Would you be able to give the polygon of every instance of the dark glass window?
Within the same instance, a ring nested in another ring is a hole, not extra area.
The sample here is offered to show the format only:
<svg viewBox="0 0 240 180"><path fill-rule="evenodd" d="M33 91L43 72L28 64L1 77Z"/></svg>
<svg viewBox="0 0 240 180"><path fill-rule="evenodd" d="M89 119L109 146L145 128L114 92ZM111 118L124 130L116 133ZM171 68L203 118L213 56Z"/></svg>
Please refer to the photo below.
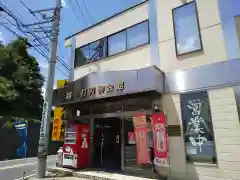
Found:
<svg viewBox="0 0 240 180"><path fill-rule="evenodd" d="M105 38L100 40L99 40L90 44L90 61L95 61L102 58L106 56L106 42Z"/></svg>
<svg viewBox="0 0 240 180"><path fill-rule="evenodd" d="M75 62L74 66L77 67L85 64L89 58L90 56L89 47L90 49L89 45L86 45L86 46L79 48L76 49L75 54Z"/></svg>
<svg viewBox="0 0 240 180"><path fill-rule="evenodd" d="M122 31L118 33L108 37L108 55L111 55L116 54L121 52L126 51L126 31Z"/></svg>
<svg viewBox="0 0 240 180"><path fill-rule="evenodd" d="M191 93L181 94L180 98L181 102L182 122L183 123L184 137L186 152L187 159L189 162L210 163L216 164L216 153L215 148L213 128L211 115L209 102L208 95L206 91L196 92Z"/></svg>
<svg viewBox="0 0 240 180"><path fill-rule="evenodd" d="M179 55L203 49L202 48L201 38L200 36L198 20L196 2L194 1L192 2L187 4L173 9L173 17L174 27L175 39L176 49L177 55Z"/></svg>
<svg viewBox="0 0 240 180"><path fill-rule="evenodd" d="M133 48L146 44L150 43L149 42L148 22L147 21L142 23L141 23L132 27L128 29L127 30L127 48L129 49Z"/></svg>

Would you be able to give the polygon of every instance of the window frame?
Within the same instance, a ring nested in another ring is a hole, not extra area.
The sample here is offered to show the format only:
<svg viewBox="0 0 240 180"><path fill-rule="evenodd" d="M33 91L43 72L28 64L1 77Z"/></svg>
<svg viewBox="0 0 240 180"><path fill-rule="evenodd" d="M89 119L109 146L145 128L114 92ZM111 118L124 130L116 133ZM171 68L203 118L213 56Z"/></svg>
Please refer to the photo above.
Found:
<svg viewBox="0 0 240 180"><path fill-rule="evenodd" d="M88 43L89 47L89 56L90 54L91 44L93 44L97 42L98 41L99 41L103 40L105 44L105 46L104 50L105 56L100 58L96 60L92 60L90 59L87 64L90 63L97 61L106 57L107 57L107 48L108 42L107 41L107 37L102 37L104 38L101 38L90 43Z"/></svg>
<svg viewBox="0 0 240 180"><path fill-rule="evenodd" d="M74 68L76 68L84 65L88 63L88 58L87 60L84 64L80 65L77 65L76 62L76 58L77 50L88 46L88 50L89 52L88 52L90 56L90 43L88 44L87 44L75 49L75 53L74 64Z"/></svg>
<svg viewBox="0 0 240 180"><path fill-rule="evenodd" d="M174 37L175 51L177 57L180 56L188 54L191 54L197 52L203 51L203 46L201 32L199 20L199 15L198 11L197 2L194 0L193 1L186 3L183 4L183 5L176 7L172 9L172 20L174 33ZM182 53L179 53L178 50L177 46L177 42L176 33L177 35L175 24L174 15L174 11L190 4L194 4L195 8L196 21L197 23L198 33L200 44L200 48L190 51Z"/></svg>
<svg viewBox="0 0 240 180"><path fill-rule="evenodd" d="M150 34L149 19L147 19L145 20L133 25L121 30L109 35L96 40L92 42L86 44L82 46L75 49L74 67L75 68L77 68L87 64L94 63L94 62L102 60L102 59L118 55L132 50L138 48L145 46L149 44L150 44ZM76 65L76 53L77 49L80 49L86 46L89 46L89 55L90 53L90 46L91 44L101 40L101 39L105 39L104 40L106 44L105 52L105 56L94 61L86 61L86 63L81 65ZM129 29L133 27L146 22L147 22L148 27L147 32L148 30L148 42L137 46L136 47L128 48L127 43L127 29ZM116 53L111 55L109 55L109 49L108 47L109 43L108 41L109 37L110 37L119 33L125 31L126 33L126 42L125 40L126 46L126 50L121 52Z"/></svg>
<svg viewBox="0 0 240 180"><path fill-rule="evenodd" d="M150 44L150 31L149 24L149 20L144 20L146 21L143 21L127 28L126 31L126 45L127 51L134 49L139 47L144 46L148 44ZM141 24L145 24L143 23L147 23L148 38L148 41L145 43L138 45L134 47L128 48L128 30L132 28Z"/></svg>
<svg viewBox="0 0 240 180"><path fill-rule="evenodd" d="M117 32L113 34L109 35L105 38L107 38L107 56L105 57L110 57L115 55L120 54L127 51L128 50L127 47L127 29L123 29L123 30ZM124 33L123 32L125 33L125 45L126 49L123 51L115 53L110 55L109 52L109 38L116 35L120 33Z"/></svg>

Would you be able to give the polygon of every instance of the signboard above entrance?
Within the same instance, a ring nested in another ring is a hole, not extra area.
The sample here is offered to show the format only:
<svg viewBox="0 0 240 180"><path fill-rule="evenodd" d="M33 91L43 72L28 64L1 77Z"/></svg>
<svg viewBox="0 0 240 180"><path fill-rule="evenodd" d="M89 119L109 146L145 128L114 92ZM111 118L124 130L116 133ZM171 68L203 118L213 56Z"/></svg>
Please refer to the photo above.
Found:
<svg viewBox="0 0 240 180"><path fill-rule="evenodd" d="M118 82L117 81L116 85L112 84L100 85L88 88L81 88L79 93L77 94L76 98L79 99L87 98L96 96L101 95L105 95L103 94L114 92L112 91L122 92L124 89L124 81L122 80ZM73 96L73 93L70 89L70 91L65 93L64 99L67 101L68 100L72 100Z"/></svg>
<svg viewBox="0 0 240 180"><path fill-rule="evenodd" d="M79 97L81 98L86 97L90 97L98 95L102 95L106 93L109 93L115 91L120 92L124 90L124 81L122 80L118 82L117 81L116 85L112 84L100 85L86 89L86 88L81 89L80 92Z"/></svg>
<svg viewBox="0 0 240 180"><path fill-rule="evenodd" d="M54 91L53 100L53 105L60 106L66 104L86 101L91 100L99 99L109 97L119 96L127 94L131 94L141 92L151 91L155 91L161 93L164 91L163 86L163 73L158 69L154 66L137 70L112 71L92 73L75 81L66 84L64 88L61 88Z"/></svg>

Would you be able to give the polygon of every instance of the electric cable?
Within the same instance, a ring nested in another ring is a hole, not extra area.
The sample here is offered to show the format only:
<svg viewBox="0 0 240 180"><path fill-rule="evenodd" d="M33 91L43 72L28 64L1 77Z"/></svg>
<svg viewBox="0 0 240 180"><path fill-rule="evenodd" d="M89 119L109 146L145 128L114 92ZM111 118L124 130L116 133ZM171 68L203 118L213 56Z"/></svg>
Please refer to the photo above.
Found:
<svg viewBox="0 0 240 180"><path fill-rule="evenodd" d="M28 35L26 35L26 31L25 33L24 31L21 27L23 24L23 22L22 22L11 13L11 11L10 11L4 6L0 3L3 6L4 10L8 12L7 14L12 17L14 21L16 21L17 26L20 31L22 32L24 32L24 34L28 37ZM34 33L30 31L31 32L27 32L30 34L46 49L49 53L50 51L50 50L39 38L36 34L37 33ZM70 71L70 70L64 61L58 60L57 63L64 67L69 71ZM13 24L12 22L9 23Z"/></svg>
<svg viewBox="0 0 240 180"><path fill-rule="evenodd" d="M87 7L85 3L85 0L82 0L84 7L88 15L89 19L92 25L93 21L92 18ZM78 0L76 0L76 1L77 1Z"/></svg>
<svg viewBox="0 0 240 180"><path fill-rule="evenodd" d="M72 9L73 9L73 11L77 18L81 26L81 21L77 13L76 12L76 11L71 1L72 0L68 0Z"/></svg>
<svg viewBox="0 0 240 180"><path fill-rule="evenodd" d="M32 46L41 56L42 54L42 58L43 56L45 61L46 60L48 63L49 61L49 60L48 56L45 54L46 53L41 50L43 49L37 48L33 45ZM21 36L15 32L15 31L10 28L5 24L0 23L3 27L4 25L5 30L6 29L14 35L19 38L23 37ZM58 70L59 71L64 75L67 77L70 75L68 75L64 72L58 67L56 65L56 67ZM30 44L32 44L31 41Z"/></svg>
<svg viewBox="0 0 240 180"><path fill-rule="evenodd" d="M19 0L22 5L28 10L30 14L34 16L38 23L40 22L40 21L37 16L33 13L32 12L30 8L21 0ZM40 25L38 25L40 29L42 29L44 34L48 37L49 40L51 40L51 37L45 32L44 31L43 27ZM63 59L62 61L61 58L57 57L60 62L61 60L61 64L62 63L66 66L68 66Z"/></svg>
<svg viewBox="0 0 240 180"><path fill-rule="evenodd" d="M79 9L83 20L86 25L88 24L85 18L80 5L78 1L79 0L76 0L77 5Z"/></svg>
<svg viewBox="0 0 240 180"><path fill-rule="evenodd" d="M4 5L0 3L3 7L6 12L8 12L7 14L13 18L13 19L16 23L18 27L18 29L21 29L19 30L24 31L21 26L25 24L22 22L17 18L15 18L17 17L12 14L14 13L10 13L12 12L8 10L10 9L7 9ZM46 48L48 52L50 52L50 48L47 47L43 42L38 40L38 39L42 39L40 38L35 34L37 33L29 32L31 35L35 37L35 39L39 41L38 42L43 46L44 46L45 50ZM71 70L68 67L68 66L63 60L59 59L59 57L56 58L58 59L57 63L64 67L69 71ZM20 16L22 15L18 13Z"/></svg>

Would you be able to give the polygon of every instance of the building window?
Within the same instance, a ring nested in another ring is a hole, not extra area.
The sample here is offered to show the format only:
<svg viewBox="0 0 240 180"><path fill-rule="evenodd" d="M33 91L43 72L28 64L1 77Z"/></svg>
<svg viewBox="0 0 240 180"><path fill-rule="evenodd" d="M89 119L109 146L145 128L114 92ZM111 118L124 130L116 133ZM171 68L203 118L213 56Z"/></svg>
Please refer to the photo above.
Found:
<svg viewBox="0 0 240 180"><path fill-rule="evenodd" d="M181 102L182 121L184 133L184 137L186 152L187 160L188 162L207 163L216 164L216 155L214 139L213 127L212 122L209 102L208 95L206 91L196 92L191 93L181 94L180 98Z"/></svg>
<svg viewBox="0 0 240 180"><path fill-rule="evenodd" d="M99 60L105 57L120 53L125 51L129 49L135 48L144 45L149 44L149 25L148 21L143 21L145 22L140 23L129 28L123 30L117 33L88 44L82 47L76 49L75 54L75 67L81 66L87 63Z"/></svg>
<svg viewBox="0 0 240 180"><path fill-rule="evenodd" d="M115 54L125 51L126 51L127 47L126 46L126 30L122 31L118 33L108 37L108 54L109 56Z"/></svg>
<svg viewBox="0 0 240 180"><path fill-rule="evenodd" d="M89 50L90 46L88 45L85 46L77 49L76 48L75 55L75 60L74 67L76 67L86 64L86 63L88 60L90 56Z"/></svg>
<svg viewBox="0 0 240 180"><path fill-rule="evenodd" d="M149 43L149 36L148 21L141 23L132 27L128 29L127 30L127 49L131 49L139 46L144 45Z"/></svg>
<svg viewBox="0 0 240 180"><path fill-rule="evenodd" d="M90 61L95 61L105 57L106 55L106 39L104 38L102 39L97 41L90 44Z"/></svg>
<svg viewBox="0 0 240 180"><path fill-rule="evenodd" d="M202 45L198 21L197 9L196 2L194 1L179 7L173 9L173 16L174 30L175 36L176 54L179 55L196 51L201 50L202 50Z"/></svg>

